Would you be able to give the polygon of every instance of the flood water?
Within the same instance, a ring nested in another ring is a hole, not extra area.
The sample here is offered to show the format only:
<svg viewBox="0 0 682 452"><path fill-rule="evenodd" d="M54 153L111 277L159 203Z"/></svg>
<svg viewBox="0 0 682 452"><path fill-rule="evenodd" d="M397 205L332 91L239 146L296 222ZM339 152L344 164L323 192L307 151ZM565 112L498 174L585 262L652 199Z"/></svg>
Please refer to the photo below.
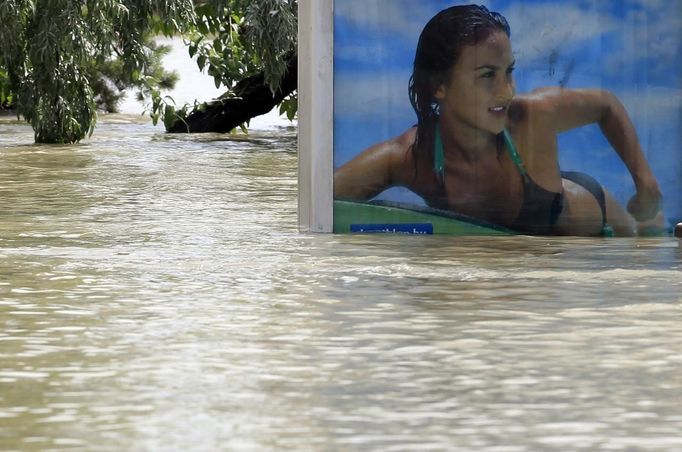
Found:
<svg viewBox="0 0 682 452"><path fill-rule="evenodd" d="M278 127L254 131L247 137L218 135L176 136L123 115L102 119L92 138L75 146L34 146L31 128L7 119L0 120L0 450L294 450L661 451L682 450L682 252L677 239L480 238L308 234L297 231L297 162L295 129Z"/></svg>

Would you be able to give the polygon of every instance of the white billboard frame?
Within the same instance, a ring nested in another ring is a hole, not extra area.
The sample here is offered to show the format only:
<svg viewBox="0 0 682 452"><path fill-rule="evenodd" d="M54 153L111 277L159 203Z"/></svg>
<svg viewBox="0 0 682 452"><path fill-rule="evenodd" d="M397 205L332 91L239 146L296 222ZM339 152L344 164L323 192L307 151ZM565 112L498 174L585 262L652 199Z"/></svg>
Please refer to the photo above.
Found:
<svg viewBox="0 0 682 452"><path fill-rule="evenodd" d="M298 8L298 191L298 208L299 230L307 232L333 232L333 0L300 0Z"/></svg>

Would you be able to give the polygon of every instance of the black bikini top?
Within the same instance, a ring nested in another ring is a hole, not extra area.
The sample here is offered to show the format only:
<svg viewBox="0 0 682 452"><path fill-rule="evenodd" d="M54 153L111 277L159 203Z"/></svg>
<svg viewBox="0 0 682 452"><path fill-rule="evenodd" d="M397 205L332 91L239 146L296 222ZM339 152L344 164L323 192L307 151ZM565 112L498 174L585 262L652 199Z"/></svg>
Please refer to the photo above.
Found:
<svg viewBox="0 0 682 452"><path fill-rule="evenodd" d="M522 233L546 235L550 233L563 208L563 193L557 193L546 190L540 186L531 179L515 146L506 128L503 132L505 146L510 157L517 168L523 180L523 202L517 217L510 228ZM444 151L439 126L436 125L434 152L434 171L441 185L444 181Z"/></svg>

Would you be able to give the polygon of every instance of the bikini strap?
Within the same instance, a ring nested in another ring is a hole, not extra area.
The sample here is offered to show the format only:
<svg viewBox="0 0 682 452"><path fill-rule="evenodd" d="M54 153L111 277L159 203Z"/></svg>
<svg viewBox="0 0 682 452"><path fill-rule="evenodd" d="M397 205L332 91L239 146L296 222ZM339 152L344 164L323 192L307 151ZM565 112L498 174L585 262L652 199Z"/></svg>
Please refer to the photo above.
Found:
<svg viewBox="0 0 682 452"><path fill-rule="evenodd" d="M503 132L504 137L504 141L509 154L513 162L517 168L524 179L528 177L527 171L524 165L520 155L517 150L513 142L510 134L506 128Z"/></svg>
<svg viewBox="0 0 682 452"><path fill-rule="evenodd" d="M439 124L437 122L435 128L434 153L434 171L441 182L444 178L444 149L440 132ZM506 128L503 132L504 137L504 141L508 152L513 162L525 180L528 176L527 171L519 154L513 142L510 134Z"/></svg>
<svg viewBox="0 0 682 452"><path fill-rule="evenodd" d="M439 181L443 183L444 177L444 150L438 122L436 124L435 130L434 153L434 171Z"/></svg>

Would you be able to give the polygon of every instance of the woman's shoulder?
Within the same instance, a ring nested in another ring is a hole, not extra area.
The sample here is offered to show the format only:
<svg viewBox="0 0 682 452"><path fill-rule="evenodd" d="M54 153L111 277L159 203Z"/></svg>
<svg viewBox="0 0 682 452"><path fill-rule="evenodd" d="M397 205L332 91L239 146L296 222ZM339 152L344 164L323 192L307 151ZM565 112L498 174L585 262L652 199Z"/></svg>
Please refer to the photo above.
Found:
<svg viewBox="0 0 682 452"><path fill-rule="evenodd" d="M547 87L537 89L527 94L521 95L514 99L510 108L510 119L518 124L528 123L534 126L548 127L556 132L560 132L591 123L598 122L609 108L617 102L613 94L605 90L585 88L575 89L569 89L561 87Z"/></svg>
<svg viewBox="0 0 682 452"><path fill-rule="evenodd" d="M390 161L392 167L399 168L404 165L408 161L411 154L411 150L416 138L416 127L412 127L402 133L376 145L374 151L385 155Z"/></svg>
<svg viewBox="0 0 682 452"><path fill-rule="evenodd" d="M572 89L561 87L550 86L538 88L530 92L514 97L512 104L510 109L516 109L527 113L538 112L550 112L565 104L584 103L589 97L602 97L610 93L597 89Z"/></svg>
<svg viewBox="0 0 682 452"><path fill-rule="evenodd" d="M396 185L408 185L414 182L415 168L415 161L413 155L413 147L415 142L417 131L417 127L411 127L400 134L389 139L377 145L376 151L381 155L381 159L388 169L392 183Z"/></svg>
<svg viewBox="0 0 682 452"><path fill-rule="evenodd" d="M391 178L402 174L411 161L412 149L416 135L416 127L412 127L402 133L375 144L365 149L350 162L366 167L370 167L377 171L382 171L391 175Z"/></svg>
<svg viewBox="0 0 682 452"><path fill-rule="evenodd" d="M415 142L417 129L416 127L411 127L399 135L393 138L389 141L396 150L403 152L409 151L414 143Z"/></svg>
<svg viewBox="0 0 682 452"><path fill-rule="evenodd" d="M531 122L536 126L542 123L543 119L550 119L556 109L560 96L566 95L566 90L555 87L544 87L536 89L531 92L515 96L509 108L509 117L513 124L520 125Z"/></svg>
<svg viewBox="0 0 682 452"><path fill-rule="evenodd" d="M515 96L510 107L510 113L514 113L526 115L536 112L540 112L550 110L557 98L564 90L554 87L542 87L534 90L530 92Z"/></svg>
<svg viewBox="0 0 682 452"><path fill-rule="evenodd" d="M376 195L386 188L395 185L402 185L406 183L406 170L415 133L411 128L399 135L371 146L367 148L337 169L334 174L334 196L338 199L367 200Z"/></svg>

